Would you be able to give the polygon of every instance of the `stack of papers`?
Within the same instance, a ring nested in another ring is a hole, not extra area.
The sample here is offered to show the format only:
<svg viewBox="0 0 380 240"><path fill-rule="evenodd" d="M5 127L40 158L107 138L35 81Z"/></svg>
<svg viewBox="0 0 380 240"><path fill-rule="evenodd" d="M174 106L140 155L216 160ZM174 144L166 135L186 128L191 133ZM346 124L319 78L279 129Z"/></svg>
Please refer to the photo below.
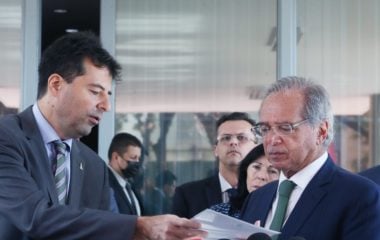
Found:
<svg viewBox="0 0 380 240"><path fill-rule="evenodd" d="M202 230L208 231L208 235L206 239L210 240L221 239L230 239L235 240L242 239L246 239L254 233L261 232L267 234L271 236L279 234L278 232L263 228L235 218L229 216L212 210L210 209L206 209L192 218L198 221L202 224Z"/></svg>

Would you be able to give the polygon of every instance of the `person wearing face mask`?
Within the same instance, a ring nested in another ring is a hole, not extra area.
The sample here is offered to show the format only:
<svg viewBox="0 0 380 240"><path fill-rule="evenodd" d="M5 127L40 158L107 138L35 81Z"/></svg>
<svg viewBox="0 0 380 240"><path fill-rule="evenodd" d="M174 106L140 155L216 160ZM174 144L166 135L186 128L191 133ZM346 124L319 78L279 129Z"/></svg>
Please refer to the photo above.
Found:
<svg viewBox="0 0 380 240"><path fill-rule="evenodd" d="M211 206L210 209L236 218L240 218L240 210L242 207L244 201L248 194L254 191L268 183L278 179L280 173L278 169L274 168L265 155L263 144L260 144L250 151L247 155L241 162L239 166L238 186L235 194L231 196L230 200L226 203L222 203Z"/></svg>
<svg viewBox="0 0 380 240"><path fill-rule="evenodd" d="M114 136L112 140L108 151L109 165L109 183L114 193L114 197L119 212L125 214L142 216L143 212L141 201L141 197L139 196L138 191L134 191L131 184L131 179L139 174L141 166L140 160L143 146L139 139L128 133L119 133Z"/></svg>

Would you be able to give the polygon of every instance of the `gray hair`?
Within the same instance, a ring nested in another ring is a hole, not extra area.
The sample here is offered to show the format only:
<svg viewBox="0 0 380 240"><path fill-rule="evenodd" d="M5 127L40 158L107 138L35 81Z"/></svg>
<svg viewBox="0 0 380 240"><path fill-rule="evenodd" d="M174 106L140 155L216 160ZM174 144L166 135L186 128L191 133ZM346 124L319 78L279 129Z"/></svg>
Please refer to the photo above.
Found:
<svg viewBox="0 0 380 240"><path fill-rule="evenodd" d="M301 77L291 76L282 78L277 81L270 86L265 95L264 100L273 93L281 92L289 90L299 90L303 93L305 101L303 111L301 114L304 119L309 119L309 121L312 125L316 125L322 121L327 121L328 125L328 130L327 137L323 143L326 149L333 140L334 132L334 118L328 94L326 90L323 86L312 81ZM261 106L260 109L261 112Z"/></svg>

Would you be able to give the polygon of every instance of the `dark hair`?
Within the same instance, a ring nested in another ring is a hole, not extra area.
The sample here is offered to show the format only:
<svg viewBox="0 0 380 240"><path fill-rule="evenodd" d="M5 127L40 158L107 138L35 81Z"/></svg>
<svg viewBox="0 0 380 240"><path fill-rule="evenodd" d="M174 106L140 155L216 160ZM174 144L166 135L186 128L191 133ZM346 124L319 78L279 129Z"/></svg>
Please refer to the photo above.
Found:
<svg viewBox="0 0 380 240"><path fill-rule="evenodd" d="M39 78L37 98L39 99L47 92L47 82L50 75L56 73L63 77L67 83L71 83L75 77L80 76L85 74L85 70L83 66L84 60L89 59L96 67L106 67L115 81L120 81L121 67L117 61L103 48L98 37L94 35L94 33L86 31L86 32L69 33L64 35L56 40L48 47L46 49L42 55L38 70L39 74Z"/></svg>
<svg viewBox="0 0 380 240"><path fill-rule="evenodd" d="M169 170L163 170L162 172L157 175L155 180L156 184L156 186L161 187L165 185L172 185L177 179L177 177Z"/></svg>
<svg viewBox="0 0 380 240"><path fill-rule="evenodd" d="M247 113L243 112L234 112L227 114L223 115L217 120L216 125L216 130L218 130L218 129L224 122L229 121L234 121L241 120L246 121L252 125L253 127L256 123L255 120L251 119Z"/></svg>
<svg viewBox="0 0 380 240"><path fill-rule="evenodd" d="M247 197L249 193L247 189L247 185L246 181L247 177L247 170L249 165L253 162L254 162L261 157L265 156L265 154L263 144L260 144L251 150L246 156L240 163L239 167L238 184L237 189L237 193L234 197L233 195L230 200L231 204L231 209L229 210L233 211L240 210L246 197Z"/></svg>
<svg viewBox="0 0 380 240"><path fill-rule="evenodd" d="M125 151L128 146L135 146L141 148L143 151L143 147L141 141L136 137L131 134L127 133L117 133L113 138L109 147L108 152L108 158L111 159L112 155L113 152L117 152L120 155L124 154Z"/></svg>

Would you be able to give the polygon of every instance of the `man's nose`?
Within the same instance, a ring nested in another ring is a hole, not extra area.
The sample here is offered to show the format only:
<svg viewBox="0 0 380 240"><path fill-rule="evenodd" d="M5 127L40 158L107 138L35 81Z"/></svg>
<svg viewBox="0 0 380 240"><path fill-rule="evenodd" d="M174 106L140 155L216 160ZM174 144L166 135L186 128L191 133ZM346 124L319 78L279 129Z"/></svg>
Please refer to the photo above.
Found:
<svg viewBox="0 0 380 240"><path fill-rule="evenodd" d="M237 136L231 136L230 142L231 146L232 144L236 145L239 144L239 140L238 140Z"/></svg>
<svg viewBox="0 0 380 240"><path fill-rule="evenodd" d="M109 95L105 95L102 99L98 105L98 109L99 107L103 112L107 112L110 111L111 107L111 104Z"/></svg>
<svg viewBox="0 0 380 240"><path fill-rule="evenodd" d="M272 128L266 135L265 137L265 141L268 143L273 144L277 144L281 142L282 140L281 136Z"/></svg>

